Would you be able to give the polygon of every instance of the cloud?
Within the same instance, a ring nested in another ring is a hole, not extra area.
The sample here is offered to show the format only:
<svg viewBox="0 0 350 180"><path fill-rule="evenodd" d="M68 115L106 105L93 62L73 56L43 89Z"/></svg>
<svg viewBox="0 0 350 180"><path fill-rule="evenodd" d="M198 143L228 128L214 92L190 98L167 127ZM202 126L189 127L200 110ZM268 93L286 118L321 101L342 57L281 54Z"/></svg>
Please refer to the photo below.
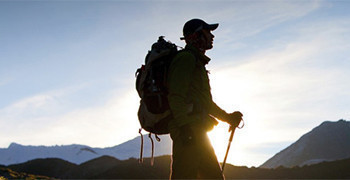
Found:
<svg viewBox="0 0 350 180"><path fill-rule="evenodd" d="M118 93L102 106L98 107L82 109L70 112L58 118L54 127L48 129L53 132L53 136L62 137L62 143L67 142L75 142L100 147L113 146L130 139L138 135L139 122L137 118L138 98L135 91L129 91Z"/></svg>
<svg viewBox="0 0 350 180"><path fill-rule="evenodd" d="M0 110L0 127L2 136L7 137L6 142L1 141L0 146L3 146L21 136L24 137L30 137L34 134L46 128L51 127L57 116L61 113L65 112L70 107L67 103L71 95L85 88L86 88L87 84L82 84L69 87L34 95L20 100L1 109ZM10 139L9 137L14 138Z"/></svg>
<svg viewBox="0 0 350 180"><path fill-rule="evenodd" d="M51 113L56 112L59 108L63 106L63 100L68 96L77 92L87 87L87 84L76 85L56 90L54 90L35 95L21 99L14 103L7 106L0 110L0 115L14 118L23 117L28 118L30 117L41 116L46 113Z"/></svg>
<svg viewBox="0 0 350 180"><path fill-rule="evenodd" d="M310 1L306 2L298 1L263 1L251 3L241 2L231 2L227 3L224 9L215 12L211 15L222 22L223 27L217 30L221 33L220 34L221 38L225 44L230 43L231 44L240 39L251 36L255 35L269 28L287 21L293 20L304 16L320 8L322 5L321 1Z"/></svg>
<svg viewBox="0 0 350 180"><path fill-rule="evenodd" d="M70 88L49 92L24 99L5 108L0 111L0 117L2 120L0 123L1 132L0 133L2 137L7 137L1 141L0 146L6 146L13 141L24 144L39 145L70 144L74 143L85 144L92 146L99 147L113 146L130 139L138 135L139 122L137 118L138 98L136 91L131 90L123 91L117 90L108 101L98 106L78 107L71 109L65 109L56 114L57 110L62 108L59 106L65 106L61 102L68 101L70 93L78 92L83 87Z"/></svg>

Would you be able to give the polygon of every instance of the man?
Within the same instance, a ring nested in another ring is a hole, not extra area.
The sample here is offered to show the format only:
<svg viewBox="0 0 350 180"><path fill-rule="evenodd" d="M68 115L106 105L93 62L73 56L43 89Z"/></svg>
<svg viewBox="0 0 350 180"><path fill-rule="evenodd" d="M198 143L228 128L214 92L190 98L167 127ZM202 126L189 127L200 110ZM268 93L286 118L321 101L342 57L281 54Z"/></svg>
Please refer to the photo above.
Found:
<svg viewBox="0 0 350 180"><path fill-rule="evenodd" d="M238 111L228 114L213 102L209 83L208 72L205 66L211 59L205 55L206 51L213 48L213 41L214 35L210 32L217 28L219 24L208 24L202 20L198 19L193 19L185 23L183 30L184 37L180 39L187 41L185 49L178 53L170 66L168 81L169 93L168 97L170 108L175 118L169 122L170 135L173 141L173 149L172 170L171 179L195 179L199 178L224 179L221 168L207 135L207 131L211 130L218 122L213 117L228 123L234 127L237 127L241 120L243 115Z"/></svg>

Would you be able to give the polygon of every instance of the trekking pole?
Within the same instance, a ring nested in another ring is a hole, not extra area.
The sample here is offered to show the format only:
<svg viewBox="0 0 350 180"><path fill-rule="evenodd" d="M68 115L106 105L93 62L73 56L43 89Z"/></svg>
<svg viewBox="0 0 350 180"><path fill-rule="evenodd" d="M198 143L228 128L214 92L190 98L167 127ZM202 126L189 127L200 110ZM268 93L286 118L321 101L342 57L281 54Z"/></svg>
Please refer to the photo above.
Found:
<svg viewBox="0 0 350 180"><path fill-rule="evenodd" d="M232 127L231 125L231 135L230 136L228 145L225 157L223 162L222 169L222 173L224 173L224 169L226 162L228 154L232 141L233 137L236 127Z"/></svg>
<svg viewBox="0 0 350 180"><path fill-rule="evenodd" d="M223 162L222 169L222 174L224 173L224 169L226 162L227 158L230 148L233 138L234 134L236 128L241 129L244 127L244 122L243 119L241 119L239 124L238 125L238 126L232 126L232 125L230 126L231 132L228 145L225 157ZM241 122L243 122L243 124L240 126L239 126Z"/></svg>

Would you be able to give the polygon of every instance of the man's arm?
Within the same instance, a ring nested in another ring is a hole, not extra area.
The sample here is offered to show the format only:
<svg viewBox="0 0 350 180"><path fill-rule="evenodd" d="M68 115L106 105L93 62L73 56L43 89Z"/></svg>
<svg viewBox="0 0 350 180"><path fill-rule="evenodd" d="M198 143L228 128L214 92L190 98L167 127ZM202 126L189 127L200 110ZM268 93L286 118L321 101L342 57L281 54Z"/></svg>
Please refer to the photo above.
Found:
<svg viewBox="0 0 350 180"><path fill-rule="evenodd" d="M243 114L241 112L237 111L234 112L229 114L225 111L220 108L217 104L212 101L212 105L209 113L215 117L225 122L226 122L235 127L237 127L242 119Z"/></svg>
<svg viewBox="0 0 350 180"><path fill-rule="evenodd" d="M218 106L215 102L212 101L211 107L209 111L209 114L225 122L228 122L229 118L229 114Z"/></svg>

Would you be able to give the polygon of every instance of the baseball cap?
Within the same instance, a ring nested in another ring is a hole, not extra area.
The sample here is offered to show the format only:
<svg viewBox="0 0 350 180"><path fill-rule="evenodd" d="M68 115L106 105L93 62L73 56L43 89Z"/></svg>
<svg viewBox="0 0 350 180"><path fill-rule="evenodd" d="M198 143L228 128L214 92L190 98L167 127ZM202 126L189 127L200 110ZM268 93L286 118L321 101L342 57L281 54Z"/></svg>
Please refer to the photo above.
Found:
<svg viewBox="0 0 350 180"><path fill-rule="evenodd" d="M200 19L192 19L188 21L187 21L184 26L183 29L183 33L184 37L179 38L182 40L186 38L185 37L198 31L203 30L201 29L211 30L211 31L216 29L217 28L219 24L218 23L214 24L209 24L204 21Z"/></svg>

